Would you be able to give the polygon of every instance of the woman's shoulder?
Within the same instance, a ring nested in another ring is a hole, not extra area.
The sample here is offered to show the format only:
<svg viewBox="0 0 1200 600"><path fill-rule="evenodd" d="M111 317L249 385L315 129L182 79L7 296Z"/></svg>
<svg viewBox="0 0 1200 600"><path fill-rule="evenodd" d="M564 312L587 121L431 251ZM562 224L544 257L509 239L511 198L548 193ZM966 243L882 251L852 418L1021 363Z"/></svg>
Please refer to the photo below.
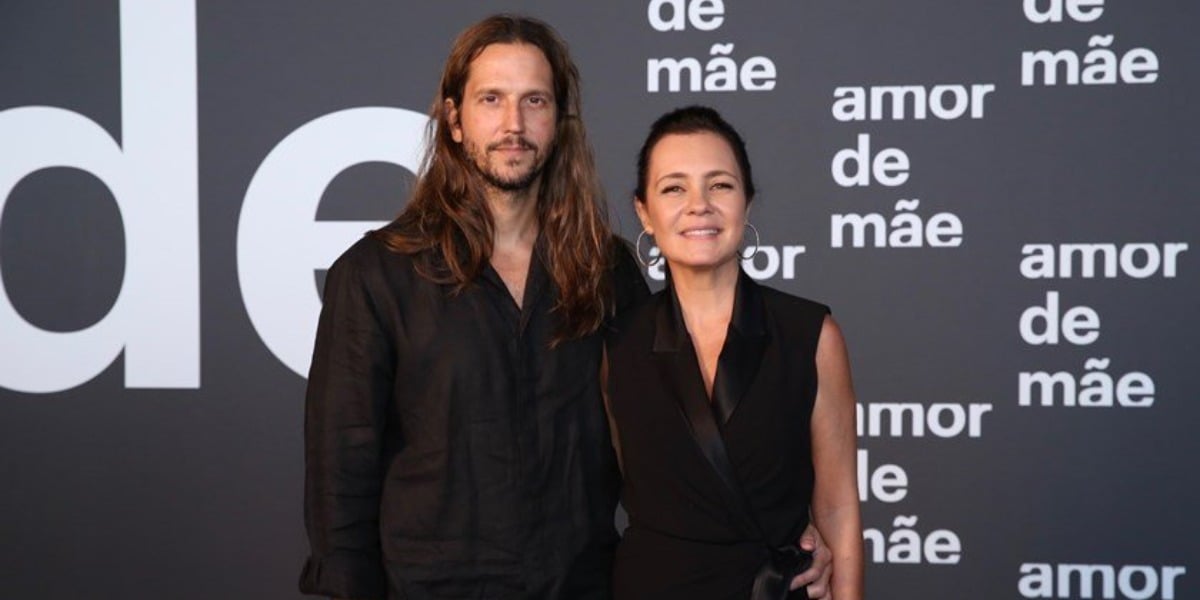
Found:
<svg viewBox="0 0 1200 600"><path fill-rule="evenodd" d="M762 294L767 309L777 317L781 315L788 317L823 320L825 316L831 314L831 308L827 305L818 301L786 292L761 284L757 284Z"/></svg>
<svg viewBox="0 0 1200 600"><path fill-rule="evenodd" d="M821 336L827 318L831 313L830 307L823 303L807 298L760 285L763 300L768 316L769 328L774 330L779 339L786 340L790 347L807 352L815 352L818 341Z"/></svg>
<svg viewBox="0 0 1200 600"><path fill-rule="evenodd" d="M668 290L664 289L650 295L642 297L637 303L619 312L617 316L610 322L605 333L606 343L610 348L628 343L630 339L648 337L653 336L659 304L663 301L663 295Z"/></svg>

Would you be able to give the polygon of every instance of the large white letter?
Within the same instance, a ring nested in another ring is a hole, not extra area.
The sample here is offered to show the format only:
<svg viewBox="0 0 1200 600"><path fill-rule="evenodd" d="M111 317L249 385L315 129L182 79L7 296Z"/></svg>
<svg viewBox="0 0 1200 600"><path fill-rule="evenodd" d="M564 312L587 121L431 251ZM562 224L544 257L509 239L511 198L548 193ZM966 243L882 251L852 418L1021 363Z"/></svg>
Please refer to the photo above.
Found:
<svg viewBox="0 0 1200 600"><path fill-rule="evenodd" d="M95 122L75 112L53 107L26 106L0 112L0 214L13 188L27 175L50 167L69 167L88 171L107 185L117 203L125 229L126 249L125 279L110 313L91 326L75 332L50 332L31 324L18 313L0 283L0 338L11 351L0 364L0 386L23 392L40 393L57 392L84 384L104 370L125 350L125 385L135 388L194 388L199 386L199 282L195 9L194 1L124 0L120 3L122 133L120 146Z"/></svg>
<svg viewBox="0 0 1200 600"><path fill-rule="evenodd" d="M314 271L328 267L335 258L368 230L379 227L386 222L333 221L316 223L315 218L323 192L337 175L348 167L365 162L389 162L417 173L423 148L422 140L428 120L424 114L404 109L380 107L363 107L335 112L310 121L283 139L267 156L249 184L239 220L237 239L238 276L247 312L262 341L275 356L299 375L307 376L321 303L314 282Z"/></svg>

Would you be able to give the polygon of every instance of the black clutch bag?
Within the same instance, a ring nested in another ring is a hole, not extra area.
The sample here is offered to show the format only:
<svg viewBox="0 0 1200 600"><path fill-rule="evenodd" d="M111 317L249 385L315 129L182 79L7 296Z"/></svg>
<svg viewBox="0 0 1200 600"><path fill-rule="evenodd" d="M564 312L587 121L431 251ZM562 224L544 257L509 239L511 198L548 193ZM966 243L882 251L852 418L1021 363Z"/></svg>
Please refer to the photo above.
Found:
<svg viewBox="0 0 1200 600"><path fill-rule="evenodd" d="M793 578L809 568L813 559L812 554L795 546L785 546L770 549L768 561L761 567L756 575L751 595L751 600L787 600L790 594L789 585ZM800 597L807 598L807 594L802 587L799 591Z"/></svg>

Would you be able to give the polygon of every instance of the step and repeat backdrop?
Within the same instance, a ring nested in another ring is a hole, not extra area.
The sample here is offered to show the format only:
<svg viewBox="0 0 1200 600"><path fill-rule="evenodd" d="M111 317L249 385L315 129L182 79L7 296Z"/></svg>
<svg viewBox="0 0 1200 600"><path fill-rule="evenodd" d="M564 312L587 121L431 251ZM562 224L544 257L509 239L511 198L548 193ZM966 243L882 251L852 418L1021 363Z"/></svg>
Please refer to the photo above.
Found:
<svg viewBox="0 0 1200 600"><path fill-rule="evenodd" d="M1200 5L1182 0L678 0L455 2L108 0L2 0L0 9L0 568L6 598L291 598L306 549L302 526L302 398L325 267L355 238L399 212L417 168L427 111L449 44L462 28L493 11L518 11L546 19L568 39L583 75L588 126L618 230L631 240L639 230L630 205L636 151L652 119L673 107L700 102L720 109L747 138L761 193L751 212L762 242L746 271L771 286L830 304L848 336L858 396L859 471L869 598L1200 598L1199 436L1200 298Z"/></svg>

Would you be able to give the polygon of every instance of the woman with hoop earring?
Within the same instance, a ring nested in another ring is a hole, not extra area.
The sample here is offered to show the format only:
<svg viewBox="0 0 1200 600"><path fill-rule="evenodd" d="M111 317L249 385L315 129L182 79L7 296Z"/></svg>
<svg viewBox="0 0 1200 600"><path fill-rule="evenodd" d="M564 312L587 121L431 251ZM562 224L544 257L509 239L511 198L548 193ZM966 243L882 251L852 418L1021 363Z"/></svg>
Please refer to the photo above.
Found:
<svg viewBox="0 0 1200 600"><path fill-rule="evenodd" d="M831 591L836 600L862 599L862 545L855 465L855 407L848 360L841 332L824 305L758 285L740 269L744 231L758 235L746 218L755 192L743 139L714 109L693 106L673 111L656 120L639 154L635 209L644 229L638 240L638 258L643 260L645 238L653 238L668 266L667 288L620 317L606 340L605 399L624 479L622 499L631 523L618 547L614 571L614 598L764 599L807 598L804 588L792 590L794 576L806 568L807 558L795 543L811 519L833 554Z"/></svg>

